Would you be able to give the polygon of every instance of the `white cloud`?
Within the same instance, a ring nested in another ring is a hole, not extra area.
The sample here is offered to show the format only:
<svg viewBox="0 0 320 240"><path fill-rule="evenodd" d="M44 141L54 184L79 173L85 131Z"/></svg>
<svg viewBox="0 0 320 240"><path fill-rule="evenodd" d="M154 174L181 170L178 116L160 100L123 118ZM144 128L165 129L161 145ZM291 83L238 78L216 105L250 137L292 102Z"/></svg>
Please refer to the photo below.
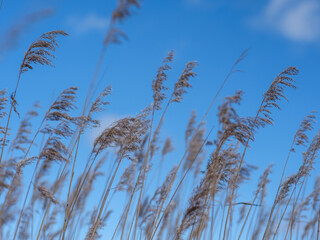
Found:
<svg viewBox="0 0 320 240"><path fill-rule="evenodd" d="M269 3L266 8L265 12L268 18L274 17L279 14L283 10L286 8L286 5L291 4L289 3L293 1L291 0L270 0Z"/></svg>
<svg viewBox="0 0 320 240"><path fill-rule="evenodd" d="M320 40L320 2L317 0L270 0L259 19L255 19L256 25L260 27L267 28L277 32L285 37L295 41L306 42L312 42Z"/></svg>
<svg viewBox="0 0 320 240"><path fill-rule="evenodd" d="M76 34L83 34L92 31L105 31L109 23L109 22L108 18L98 16L94 14L89 14L87 15L82 17L78 16L70 16L67 20L67 24L73 29Z"/></svg>

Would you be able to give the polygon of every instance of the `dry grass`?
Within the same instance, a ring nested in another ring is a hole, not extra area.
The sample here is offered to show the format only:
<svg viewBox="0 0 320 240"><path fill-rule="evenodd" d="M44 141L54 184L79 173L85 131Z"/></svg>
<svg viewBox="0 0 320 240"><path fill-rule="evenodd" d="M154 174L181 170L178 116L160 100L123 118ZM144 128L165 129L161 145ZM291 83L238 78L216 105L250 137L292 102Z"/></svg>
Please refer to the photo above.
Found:
<svg viewBox="0 0 320 240"><path fill-rule="evenodd" d="M180 153L180 158L161 184L161 167L175 149L169 136L163 136L161 128L168 109L177 103L181 104L196 75L197 61L188 62L170 92L167 82L174 56L173 50L164 58L151 85L153 93L152 103L135 116L122 118L103 130L95 140L87 159L78 155L83 133L100 125L95 115L105 110L112 88L108 86L94 99L94 90L107 47L111 44L120 42L125 35L118 25L130 16L132 8L141 7L138 0L120 0L112 16L111 21L81 115L77 116L77 87L71 87L61 92L45 113L35 131L31 129L34 118L39 117L37 104L21 121L16 136L12 136L11 121L15 112L18 116L17 99L19 84L25 74L37 65L52 65L58 38L69 35L61 30L44 33L30 45L23 56L15 89L9 97L6 89L0 91L0 131L1 135L0 180L0 239L133 239L319 239L320 221L320 181L317 177L313 192L305 192L307 181L311 174L320 148L320 131L314 134L315 118L314 113L308 114L298 127L286 158L283 162L283 172L271 207L266 204L267 189L272 177L272 164L262 173L252 197L245 202L239 202L238 195L249 184L250 176L255 167L247 164L245 160L249 145L254 146L255 135L260 128L273 124L273 111L279 108L281 100L286 99L286 91L295 88L295 77L298 73L297 67L289 67L275 77L263 96L254 116L243 117L238 114L236 109L242 100L243 92L238 90L233 96L228 96L218 108L218 127L215 135L212 129L206 130L206 119L226 82L246 56L247 50L239 56L211 101L204 115L198 122L196 112L192 112L185 133L185 150ZM286 167L292 156L299 157L294 153L297 146L305 148L301 158L301 166L294 175L286 177ZM125 195L125 203L113 210L110 206L119 197ZM26 183L23 170L27 167L32 170L31 178ZM84 169L77 167L78 162L85 163ZM211 152L206 154L205 146L210 146ZM312 134L316 135L309 141ZM158 172L154 170L159 165ZM157 187L152 187L156 181Z"/></svg>

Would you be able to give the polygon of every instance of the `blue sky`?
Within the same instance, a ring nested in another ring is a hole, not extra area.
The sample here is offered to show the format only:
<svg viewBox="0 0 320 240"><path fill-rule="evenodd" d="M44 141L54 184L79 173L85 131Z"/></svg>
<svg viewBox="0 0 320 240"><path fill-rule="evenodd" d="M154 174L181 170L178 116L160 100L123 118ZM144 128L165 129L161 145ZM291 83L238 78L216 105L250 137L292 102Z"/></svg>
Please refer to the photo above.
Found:
<svg viewBox="0 0 320 240"><path fill-rule="evenodd" d="M242 116L254 115L259 105L263 95L276 75L289 66L297 66L301 73L296 77L298 90L285 92L290 102L280 102L282 110L273 112L275 124L260 131L246 157L246 161L259 167L255 179L271 162L275 163L272 186L276 186L280 174L294 134L304 116L313 110L319 111L320 107L319 89L320 85L320 0L271 0L265 1L243 0L212 1L208 0L178 0L146 1L142 2L141 9L135 9L131 17L120 26L129 38L120 45L113 45L108 48L102 69L105 73L99 89L111 84L113 91L107 111L100 116L105 126L113 120L129 114L136 114L152 101L151 83L163 58L172 48L175 52L175 60L172 71L169 75L168 86L172 86L182 71L187 61L196 60L200 63L196 70L198 75L192 82L193 87L181 102L169 110L163 130L163 136L171 135L176 149L184 149L184 133L191 110L196 110L199 118L203 116L210 102L233 63L244 49L250 48L249 56L238 66L243 72L233 75L224 88L207 120L207 127L217 126L216 109L225 96L233 94L238 88L245 92L239 111ZM0 50L0 89L7 88L12 93L24 52L35 38L45 32L58 29L67 31L71 36L59 39L60 47L56 53L55 68L43 67L39 66L23 75L17 98L21 114L25 113L35 100L40 100L44 109L48 107L54 96L67 87L79 86L79 102L82 104L93 74L102 45L103 38L110 22L110 15L116 5L116 1L48 1L32 0L27 2L19 0L4 0L3 6L0 12L0 29L2 36L1 43L6 40L6 33L25 16L45 8L53 8L53 15L27 27L22 33L13 49ZM301 163L301 157L297 153L291 160L288 172L294 172ZM88 134L86 142L88 149L92 143L92 134ZM318 123L315 130L320 128Z"/></svg>

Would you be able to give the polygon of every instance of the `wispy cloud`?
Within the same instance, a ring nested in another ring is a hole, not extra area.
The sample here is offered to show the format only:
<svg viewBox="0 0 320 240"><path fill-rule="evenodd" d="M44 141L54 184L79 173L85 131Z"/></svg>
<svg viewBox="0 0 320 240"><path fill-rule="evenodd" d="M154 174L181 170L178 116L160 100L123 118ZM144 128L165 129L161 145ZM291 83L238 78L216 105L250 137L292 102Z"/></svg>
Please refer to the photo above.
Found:
<svg viewBox="0 0 320 240"><path fill-rule="evenodd" d="M268 28L272 30L277 32L283 36L287 38L295 41L306 42L312 42L320 40L320 0L269 0L262 13L259 17L254 19L254 24L261 28Z"/></svg>
<svg viewBox="0 0 320 240"><path fill-rule="evenodd" d="M87 33L91 31L102 31L106 30L107 26L108 26L109 22L108 18L98 16L94 14L87 14L89 15L81 16L70 16L67 20L67 25L72 28L75 33L78 34L83 34Z"/></svg>

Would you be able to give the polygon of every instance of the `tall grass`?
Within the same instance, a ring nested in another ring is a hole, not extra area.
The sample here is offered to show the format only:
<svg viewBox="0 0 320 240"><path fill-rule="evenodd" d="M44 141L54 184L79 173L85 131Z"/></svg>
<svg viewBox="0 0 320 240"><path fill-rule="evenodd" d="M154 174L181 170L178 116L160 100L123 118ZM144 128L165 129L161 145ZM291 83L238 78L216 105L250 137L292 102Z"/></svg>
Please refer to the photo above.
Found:
<svg viewBox="0 0 320 240"><path fill-rule="evenodd" d="M288 67L277 75L261 97L255 116L240 116L237 109L242 100L243 92L238 90L233 96L227 96L218 108L218 126L207 130L206 120L223 88L245 58L248 50L244 51L235 62L212 99L208 99L208 107L198 122L196 112L192 112L185 131L185 150L177 154L177 165L167 172L164 181L160 182L168 156L174 151L170 136L163 136L162 127L168 110L183 102L183 98L192 85L198 63L194 61L189 61L170 91L168 74L174 60L174 51L169 51L162 61L150 85L153 92L151 103L135 116L128 116L114 122L100 133L93 143L87 159L80 152L83 134L100 125L97 114L106 110L112 89L108 85L95 98L95 92L106 50L109 45L120 42L125 35L121 30L120 23L128 18L133 7L140 7L139 0L120 0L112 16L110 25L83 106L77 103L77 87L71 87L61 92L48 108L43 116L38 116L38 104L22 118L16 132L11 119L20 115L17 108L20 80L37 65L52 65L58 45L69 34L60 30L44 33L27 48L18 72L18 79L13 93L9 95L6 89L0 91L1 146L0 165L0 225L1 239L165 239L320 239L320 210L319 205L320 181L317 177L313 191L306 188L320 148L320 132L316 129L314 112L307 115L293 135L293 140L286 159L283 159L283 171L271 207L265 202L273 166L269 165L261 175L254 193L245 203L238 200L238 195L247 185L251 185L250 176L255 167L246 163L246 156L249 146L254 147L255 134L261 129L273 124L273 111L280 109L281 101L286 99L287 90L295 89L295 78L299 71L296 67ZM294 175L286 177L287 166L293 156L298 157L294 150L298 147L304 148L300 167ZM41 119L38 126L32 130L32 124L36 117ZM119 196L125 196L124 203L113 204ZM24 177L24 170L27 165L30 172L30 178ZM208 155L204 148L210 146L211 151Z"/></svg>

